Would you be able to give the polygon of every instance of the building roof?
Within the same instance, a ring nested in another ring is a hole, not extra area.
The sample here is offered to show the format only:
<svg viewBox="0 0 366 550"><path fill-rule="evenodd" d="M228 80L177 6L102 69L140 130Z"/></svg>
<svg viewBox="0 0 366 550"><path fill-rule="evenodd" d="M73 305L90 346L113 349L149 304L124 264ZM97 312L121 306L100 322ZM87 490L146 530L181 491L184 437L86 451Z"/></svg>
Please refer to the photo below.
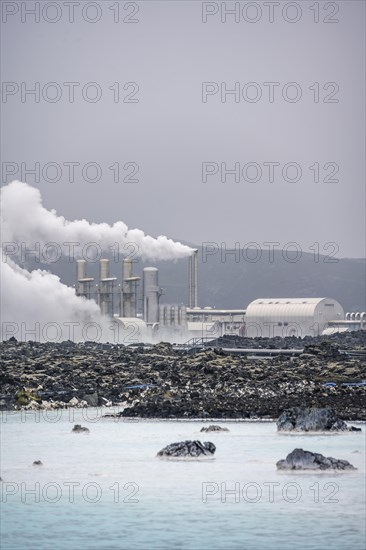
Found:
<svg viewBox="0 0 366 550"><path fill-rule="evenodd" d="M268 305L273 304L306 304L304 303L313 304L317 304L324 300L328 298L316 298L312 297L308 298L304 297L300 297L298 298L259 298L251 302L248 307L252 305L264 304ZM334 302L334 300L330 299L329 300Z"/></svg>
<svg viewBox="0 0 366 550"><path fill-rule="evenodd" d="M300 298L260 298L250 303L247 308L246 313L246 318L247 322L251 318L268 318L273 317L277 318L282 317L308 317L313 316L317 308L321 305L325 307L330 306L329 311L340 313L344 315L342 306L335 300L328 298L311 298L302 297Z"/></svg>

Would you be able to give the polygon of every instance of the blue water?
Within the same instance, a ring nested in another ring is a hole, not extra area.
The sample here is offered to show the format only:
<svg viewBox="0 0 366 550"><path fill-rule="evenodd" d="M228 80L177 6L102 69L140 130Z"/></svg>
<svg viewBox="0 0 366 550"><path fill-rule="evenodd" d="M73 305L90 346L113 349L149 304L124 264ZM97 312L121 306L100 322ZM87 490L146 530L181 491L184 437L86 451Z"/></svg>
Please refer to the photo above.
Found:
<svg viewBox="0 0 366 550"><path fill-rule="evenodd" d="M175 421L120 421L101 419L101 411L89 409L39 413L3 413L2 421L1 550L35 549L39 550L88 549L154 549L227 550L231 549L320 550L327 548L361 550L365 549L365 424L362 433L304 435L279 435L273 422L225 422L231 433L199 434L203 422ZM274 464L296 447L351 461L359 470L345 473L278 473ZM217 445L215 459L202 461L169 461L156 458L156 453L167 444L184 439L210 440ZM90 427L90 435L71 434L74 422ZM33 460L41 460L44 465L40 467L32 466Z"/></svg>

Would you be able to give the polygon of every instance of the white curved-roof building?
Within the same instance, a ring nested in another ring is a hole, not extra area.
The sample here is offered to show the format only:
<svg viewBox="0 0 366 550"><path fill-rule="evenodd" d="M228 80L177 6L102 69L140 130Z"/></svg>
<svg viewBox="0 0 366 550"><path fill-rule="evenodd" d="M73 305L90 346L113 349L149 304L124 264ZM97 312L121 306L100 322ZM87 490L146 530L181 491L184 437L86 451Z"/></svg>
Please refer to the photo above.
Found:
<svg viewBox="0 0 366 550"><path fill-rule="evenodd" d="M290 336L316 336L322 333L324 329L328 326L329 321L334 321L344 319L344 311L341 305L335 300L327 298L260 298L250 303L246 309L245 324L245 334L250 337L254 337L258 336L269 337L279 336L283 337Z"/></svg>

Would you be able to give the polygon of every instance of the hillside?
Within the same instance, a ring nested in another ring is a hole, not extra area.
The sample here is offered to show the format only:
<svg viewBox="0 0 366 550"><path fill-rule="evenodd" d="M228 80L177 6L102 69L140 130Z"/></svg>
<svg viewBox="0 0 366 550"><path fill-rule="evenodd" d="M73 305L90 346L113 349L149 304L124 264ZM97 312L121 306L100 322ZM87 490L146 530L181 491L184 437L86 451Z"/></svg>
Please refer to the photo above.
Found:
<svg viewBox="0 0 366 550"><path fill-rule="evenodd" d="M298 262L292 263L283 258L281 251L275 251L271 263L268 250L264 250L259 261L251 262L240 257L240 261L236 263L234 255L226 254L226 261L222 261L220 253L208 257L207 261L203 261L202 250L198 245L199 255L198 281L199 285L199 305L220 308L244 308L253 300L260 297L329 297L338 300L346 311L365 311L365 260L344 258L334 262L329 262L327 256L320 256L318 262L314 262L314 254L304 252ZM134 270L139 276L146 265L154 265L159 268L159 284L165 290L160 302L171 303L187 303L188 291L188 260L145 262L137 261ZM44 268L58 275L65 284L71 285L75 284L76 264L67 258L50 265L29 263L28 268ZM115 262L111 259L111 274L121 279L122 267L122 258ZM98 279L98 263L89 263L88 274Z"/></svg>

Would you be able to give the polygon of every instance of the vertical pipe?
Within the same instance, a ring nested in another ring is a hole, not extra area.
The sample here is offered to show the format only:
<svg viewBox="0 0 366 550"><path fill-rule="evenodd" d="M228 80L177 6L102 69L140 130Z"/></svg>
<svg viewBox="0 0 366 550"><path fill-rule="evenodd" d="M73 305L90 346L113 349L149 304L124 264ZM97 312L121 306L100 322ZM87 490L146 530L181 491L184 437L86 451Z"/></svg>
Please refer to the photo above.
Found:
<svg viewBox="0 0 366 550"><path fill-rule="evenodd" d="M186 308L185 306L181 306L180 311L180 323L185 329L186 327L187 318L186 315Z"/></svg>
<svg viewBox="0 0 366 550"><path fill-rule="evenodd" d="M134 286L133 281L126 280L132 277L132 262L130 258L125 258L123 262L123 306L122 308L124 317L135 317L136 313L135 313L133 304L134 300Z"/></svg>
<svg viewBox="0 0 366 550"><path fill-rule="evenodd" d="M198 251L196 250L194 254L194 307L198 307Z"/></svg>
<svg viewBox="0 0 366 550"><path fill-rule="evenodd" d="M100 270L99 293L99 303L102 315L110 315L112 307L109 302L110 295L109 282L104 280L109 278L109 259L100 259Z"/></svg>
<svg viewBox="0 0 366 550"><path fill-rule="evenodd" d="M192 294L192 256L193 255L189 256L189 262L188 266L189 272L189 297L188 304L189 308L192 308L193 303Z"/></svg>
<svg viewBox="0 0 366 550"><path fill-rule="evenodd" d="M189 299L188 304L190 308L198 307L198 250L194 250L192 254L190 255L189 260Z"/></svg>

